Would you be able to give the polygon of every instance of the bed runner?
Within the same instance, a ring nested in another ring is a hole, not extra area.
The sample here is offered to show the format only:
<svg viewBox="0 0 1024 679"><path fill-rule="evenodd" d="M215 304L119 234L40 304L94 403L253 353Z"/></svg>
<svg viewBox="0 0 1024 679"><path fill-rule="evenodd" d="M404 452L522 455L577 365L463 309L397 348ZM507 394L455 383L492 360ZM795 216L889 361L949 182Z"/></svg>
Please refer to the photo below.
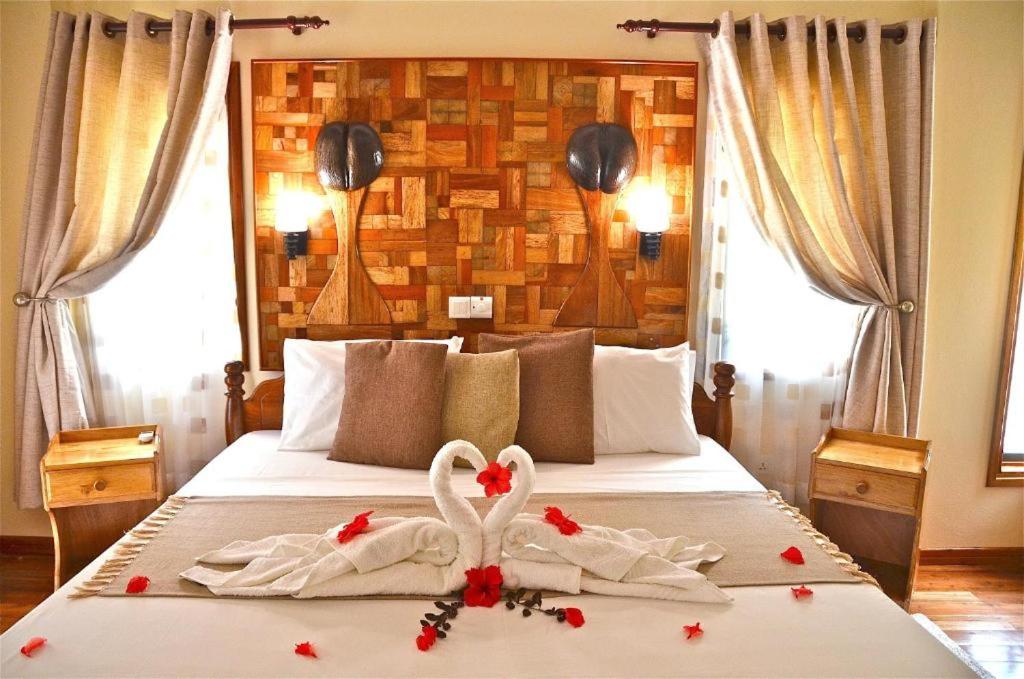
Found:
<svg viewBox="0 0 1024 679"><path fill-rule="evenodd" d="M682 535L696 542L714 541L726 550L725 558L698 568L717 586L792 585L827 582L851 583L875 581L811 525L809 521L774 492L709 492L705 493L617 493L533 494L524 511L543 514L545 506L557 505L581 522L623 529L644 527L659 537ZM178 574L195 564L195 557L236 540L254 540L273 535L296 533L321 533L359 513L373 508L376 516L439 516L432 497L396 496L326 497L173 497L119 542L114 555L71 596L124 596L128 580L139 574L151 579L145 596L214 597L206 587L178 578ZM805 557L805 565L792 565L779 556L789 546L797 546ZM480 514L485 516L494 499L469 498ZM437 598L433 597L370 597L361 598ZM226 571L238 566L223 566Z"/></svg>

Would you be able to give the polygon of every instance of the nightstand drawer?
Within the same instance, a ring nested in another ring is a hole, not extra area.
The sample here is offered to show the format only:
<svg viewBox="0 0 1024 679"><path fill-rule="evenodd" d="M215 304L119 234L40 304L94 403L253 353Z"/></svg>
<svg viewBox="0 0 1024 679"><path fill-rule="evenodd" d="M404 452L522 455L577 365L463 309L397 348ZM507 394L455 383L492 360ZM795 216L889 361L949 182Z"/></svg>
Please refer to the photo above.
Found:
<svg viewBox="0 0 1024 679"><path fill-rule="evenodd" d="M157 497L157 490L153 464L148 463L132 464L50 471L45 474L47 498L49 506L55 507Z"/></svg>
<svg viewBox="0 0 1024 679"><path fill-rule="evenodd" d="M855 503L889 508L909 514L916 514L919 480L915 477L886 474L819 462L816 471L814 494L816 498L824 497L848 500Z"/></svg>

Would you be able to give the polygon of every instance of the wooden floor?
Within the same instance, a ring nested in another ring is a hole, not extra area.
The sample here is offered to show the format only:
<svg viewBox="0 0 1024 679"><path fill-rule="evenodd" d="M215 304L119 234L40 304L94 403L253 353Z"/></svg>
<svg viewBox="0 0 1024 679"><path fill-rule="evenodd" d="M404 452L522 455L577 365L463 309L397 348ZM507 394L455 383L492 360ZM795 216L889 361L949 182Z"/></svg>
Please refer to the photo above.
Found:
<svg viewBox="0 0 1024 679"><path fill-rule="evenodd" d="M1024 679L1024 573L976 566L921 566L910 612L925 614L995 676L1010 679ZM0 555L0 631L4 631L50 594L52 585L52 557Z"/></svg>

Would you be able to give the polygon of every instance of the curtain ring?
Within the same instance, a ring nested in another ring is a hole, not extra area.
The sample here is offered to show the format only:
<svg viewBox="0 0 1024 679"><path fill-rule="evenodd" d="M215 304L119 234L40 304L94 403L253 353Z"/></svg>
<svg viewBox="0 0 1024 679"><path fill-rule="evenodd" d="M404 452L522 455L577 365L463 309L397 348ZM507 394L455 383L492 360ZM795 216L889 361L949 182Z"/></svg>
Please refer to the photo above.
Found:
<svg viewBox="0 0 1024 679"><path fill-rule="evenodd" d="M866 28L863 24L859 24L854 27L857 32L852 38L858 43L862 43L866 39L867 33Z"/></svg>
<svg viewBox="0 0 1024 679"><path fill-rule="evenodd" d="M113 38L116 34L109 28L110 22L103 22L102 27L102 32L105 37L109 38Z"/></svg>
<svg viewBox="0 0 1024 679"><path fill-rule="evenodd" d="M768 30L771 35L771 29L778 27L777 32L778 30L777 36L780 41L784 41L787 36L787 30L786 25L783 20L779 20L768 24Z"/></svg>
<svg viewBox="0 0 1024 679"><path fill-rule="evenodd" d="M720 30L721 24L720 20L716 18L711 23L715 26L711 33L711 37L714 38L718 37Z"/></svg>
<svg viewBox="0 0 1024 679"><path fill-rule="evenodd" d="M826 28L827 38L828 42L835 43L838 37L838 31L833 20L826 23Z"/></svg>
<svg viewBox="0 0 1024 679"><path fill-rule="evenodd" d="M145 31L148 36L153 38L157 37L158 33L154 27L153 29L154 20L151 19L146 21L145 27Z"/></svg>
<svg viewBox="0 0 1024 679"><path fill-rule="evenodd" d="M660 21L657 19L652 19L650 23L650 28L646 32L646 36L650 39L656 38L660 30Z"/></svg>
<svg viewBox="0 0 1024 679"><path fill-rule="evenodd" d="M894 44L902 44L906 41L908 33L907 29L905 25L894 26L899 29L899 34L895 37L893 39Z"/></svg>

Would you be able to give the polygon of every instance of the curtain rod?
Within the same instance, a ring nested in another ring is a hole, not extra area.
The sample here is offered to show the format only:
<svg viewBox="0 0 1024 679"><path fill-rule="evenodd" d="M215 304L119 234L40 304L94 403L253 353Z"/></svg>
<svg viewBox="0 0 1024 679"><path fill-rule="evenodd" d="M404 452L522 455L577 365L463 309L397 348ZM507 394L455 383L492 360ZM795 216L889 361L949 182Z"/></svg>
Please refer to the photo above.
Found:
<svg viewBox="0 0 1024 679"><path fill-rule="evenodd" d="M716 38L721 24L717 19L711 22L670 22L653 19L649 20L628 20L615 26L628 33L645 32L648 38L655 38L661 32L709 33ZM906 28L902 26L886 26L881 28L881 37L894 40L898 45L906 39ZM866 38L866 30L862 24L847 25L846 35L860 43ZM767 32L784 40L786 36L786 25L780 21L767 24ZM750 36L750 24L737 22L735 26L736 34ZM827 26L828 38L834 40L836 36L836 28L830 21ZM807 28L809 38L815 38L815 27L810 23Z"/></svg>
<svg viewBox="0 0 1024 679"><path fill-rule="evenodd" d="M330 24L329 20L316 16L309 16L297 17L290 15L286 17L243 19L231 18L229 25L231 31L238 30L280 28L287 28L295 35L301 35L304 29L317 29ZM151 36L157 33L171 31L172 21L151 20L146 23L146 31ZM127 33L127 22L106 22L103 26L103 32L108 37L113 37L116 33ZM212 32L215 22L211 19L207 23L207 31Z"/></svg>

